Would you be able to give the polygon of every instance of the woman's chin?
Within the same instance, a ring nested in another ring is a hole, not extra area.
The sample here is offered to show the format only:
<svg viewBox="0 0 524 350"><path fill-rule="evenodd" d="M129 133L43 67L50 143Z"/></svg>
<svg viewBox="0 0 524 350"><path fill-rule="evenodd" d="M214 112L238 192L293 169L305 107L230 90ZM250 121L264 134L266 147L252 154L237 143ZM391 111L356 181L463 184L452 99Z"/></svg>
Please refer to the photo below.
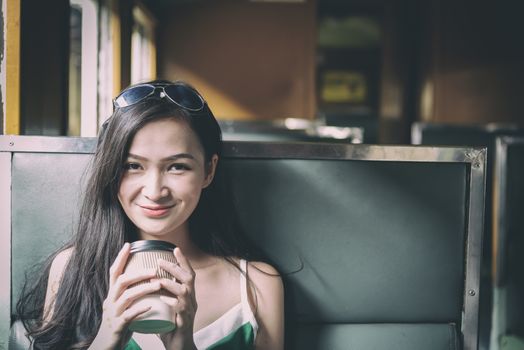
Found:
<svg viewBox="0 0 524 350"><path fill-rule="evenodd" d="M160 231L141 231L140 236L141 239L148 240L167 240L168 235L167 234L167 233Z"/></svg>
<svg viewBox="0 0 524 350"><path fill-rule="evenodd" d="M137 225L139 231L139 235L141 239L148 240L159 240L172 241L176 236L183 235L185 230L187 229L186 225L182 224L181 226L178 222L141 222L142 225ZM135 221L135 225L137 224Z"/></svg>
<svg viewBox="0 0 524 350"><path fill-rule="evenodd" d="M140 230L140 234L139 235L140 239L147 240L159 240L170 241L173 239L174 233L172 230L168 231L164 230L156 230L149 228L151 229L145 230Z"/></svg>

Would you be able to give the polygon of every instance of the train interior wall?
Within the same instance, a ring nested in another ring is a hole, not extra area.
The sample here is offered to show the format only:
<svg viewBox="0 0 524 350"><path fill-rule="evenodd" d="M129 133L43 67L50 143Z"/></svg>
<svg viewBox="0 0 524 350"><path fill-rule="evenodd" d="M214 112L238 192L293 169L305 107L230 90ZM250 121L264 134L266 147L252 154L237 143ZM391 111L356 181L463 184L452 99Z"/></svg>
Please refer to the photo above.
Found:
<svg viewBox="0 0 524 350"><path fill-rule="evenodd" d="M316 49L318 12L331 6L342 13L373 14L380 19L382 30L379 61L373 68L378 79L376 104L371 106L370 119L376 118L380 126L379 143L409 143L409 128L414 121L469 124L493 122L522 123L520 98L524 91L523 83L524 72L519 66L524 55L518 15L522 6L514 2L496 5L486 1L477 2L444 0L421 3L411 0L384 1L380 0L339 2L330 0L311 1L295 3L276 3L221 1L158 2L152 9L158 19L158 74L163 77L188 79L204 91L219 118L262 120L291 117L314 119L320 115L318 92L319 78L316 74L318 55ZM21 44L20 85L22 134L63 135L67 109L67 52L68 0L49 2L25 0L21 3ZM127 65L122 55L122 86L130 83L125 73ZM123 37L122 48L130 41Z"/></svg>

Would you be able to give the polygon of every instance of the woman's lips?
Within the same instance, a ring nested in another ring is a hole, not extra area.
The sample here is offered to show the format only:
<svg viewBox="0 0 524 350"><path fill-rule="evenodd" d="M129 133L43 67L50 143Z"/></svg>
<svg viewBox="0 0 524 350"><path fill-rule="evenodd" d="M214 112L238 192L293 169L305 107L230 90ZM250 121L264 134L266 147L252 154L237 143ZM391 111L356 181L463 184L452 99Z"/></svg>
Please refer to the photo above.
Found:
<svg viewBox="0 0 524 350"><path fill-rule="evenodd" d="M168 212L174 205L170 206L149 206L139 205L139 206L145 215L151 217L161 217L167 214Z"/></svg>

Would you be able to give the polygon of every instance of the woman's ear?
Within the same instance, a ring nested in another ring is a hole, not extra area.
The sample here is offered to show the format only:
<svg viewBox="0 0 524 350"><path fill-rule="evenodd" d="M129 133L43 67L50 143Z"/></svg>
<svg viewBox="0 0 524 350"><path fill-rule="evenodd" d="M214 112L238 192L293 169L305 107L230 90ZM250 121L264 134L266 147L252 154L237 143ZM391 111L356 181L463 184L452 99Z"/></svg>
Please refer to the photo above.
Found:
<svg viewBox="0 0 524 350"><path fill-rule="evenodd" d="M212 183L215 173L218 162L218 158L219 159L217 154L214 154L209 162L207 163L206 168L206 176L202 188L206 188L207 187Z"/></svg>

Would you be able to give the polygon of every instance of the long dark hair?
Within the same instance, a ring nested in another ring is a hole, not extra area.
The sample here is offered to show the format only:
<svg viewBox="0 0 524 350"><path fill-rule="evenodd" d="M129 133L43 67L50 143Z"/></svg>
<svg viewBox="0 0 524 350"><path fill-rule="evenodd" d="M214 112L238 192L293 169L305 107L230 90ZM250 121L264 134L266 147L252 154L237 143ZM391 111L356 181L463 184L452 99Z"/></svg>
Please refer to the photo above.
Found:
<svg viewBox="0 0 524 350"><path fill-rule="evenodd" d="M86 349L96 335L101 322L102 305L109 288L109 269L123 243L138 240L137 229L126 216L117 198L124 163L134 136L146 123L163 118L173 118L184 121L196 134L204 150L206 164L210 162L213 154L222 155L222 141L220 127L206 103L200 112L191 112L163 98L153 96L131 106L116 109L101 130L96 150L90 166L89 175L80 211L78 224L71 241L47 260L43 267L38 280L33 283L27 280L17 305L17 313L34 342L34 349ZM219 160L213 182L203 190L200 201L189 219L190 237L199 248L210 254L223 257L235 265L233 256L250 260L265 260L243 234L236 220L234 206L222 167ZM44 304L49 272L52 261L60 252L70 247L74 250L64 271L50 317L44 321Z"/></svg>

